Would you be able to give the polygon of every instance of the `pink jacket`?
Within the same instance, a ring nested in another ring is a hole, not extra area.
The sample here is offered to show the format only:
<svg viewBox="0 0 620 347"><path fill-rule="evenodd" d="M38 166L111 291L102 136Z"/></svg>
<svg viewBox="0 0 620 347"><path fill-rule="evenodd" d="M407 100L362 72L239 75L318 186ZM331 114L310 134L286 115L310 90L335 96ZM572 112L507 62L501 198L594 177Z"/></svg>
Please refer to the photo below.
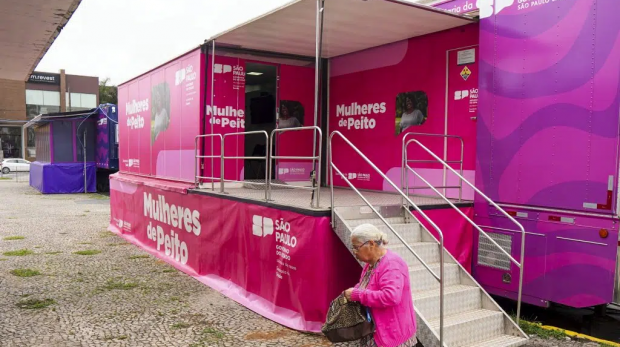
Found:
<svg viewBox="0 0 620 347"><path fill-rule="evenodd" d="M352 300L359 302L370 309L376 328L374 337L378 347L398 347L416 334L416 321L411 290L408 265L399 256L389 250L381 260L371 277L365 290L359 289L359 284L355 286L351 296ZM366 265L362 273L362 279L370 265Z"/></svg>

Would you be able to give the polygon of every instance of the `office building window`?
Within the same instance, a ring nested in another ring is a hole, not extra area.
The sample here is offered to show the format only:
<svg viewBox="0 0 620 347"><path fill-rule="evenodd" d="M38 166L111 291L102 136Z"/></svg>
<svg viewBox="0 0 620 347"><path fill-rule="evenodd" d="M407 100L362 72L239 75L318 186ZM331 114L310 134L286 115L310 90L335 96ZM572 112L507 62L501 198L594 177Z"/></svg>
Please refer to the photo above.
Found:
<svg viewBox="0 0 620 347"><path fill-rule="evenodd" d="M0 127L0 147L3 152L4 158L21 158L21 148L22 134L21 127L10 127L6 126L4 127Z"/></svg>
<svg viewBox="0 0 620 347"><path fill-rule="evenodd" d="M44 114L60 112L60 92L54 91L30 90L26 90L26 98L27 118L30 119L40 114Z"/></svg>
<svg viewBox="0 0 620 347"><path fill-rule="evenodd" d="M97 98L95 94L75 93L66 93L66 99L67 111L78 111L83 110L92 109L97 107Z"/></svg>

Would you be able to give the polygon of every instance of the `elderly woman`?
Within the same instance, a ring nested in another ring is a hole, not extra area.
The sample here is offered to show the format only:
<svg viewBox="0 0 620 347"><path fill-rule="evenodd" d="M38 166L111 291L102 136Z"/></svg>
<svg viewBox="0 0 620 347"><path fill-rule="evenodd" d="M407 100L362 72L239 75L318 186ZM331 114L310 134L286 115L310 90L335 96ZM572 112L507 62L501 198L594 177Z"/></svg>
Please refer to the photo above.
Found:
<svg viewBox="0 0 620 347"><path fill-rule="evenodd" d="M345 291L345 295L347 299L358 302L368 308L375 325L375 333L361 341L361 347L412 347L417 344L416 333L416 322L411 291L408 266L404 260L396 254L383 247L387 242L386 235L373 225L364 223L353 230L351 238L356 258L365 263L360 282L356 286Z"/></svg>

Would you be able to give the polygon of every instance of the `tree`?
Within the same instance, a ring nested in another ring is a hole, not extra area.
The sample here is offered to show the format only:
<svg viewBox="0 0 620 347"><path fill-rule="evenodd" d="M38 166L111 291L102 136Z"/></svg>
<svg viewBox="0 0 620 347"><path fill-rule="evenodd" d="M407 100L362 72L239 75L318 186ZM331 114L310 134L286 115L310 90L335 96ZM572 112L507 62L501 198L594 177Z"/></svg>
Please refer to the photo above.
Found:
<svg viewBox="0 0 620 347"><path fill-rule="evenodd" d="M99 96L100 104L107 104L105 103L117 104L118 99L117 96L117 87L110 84L110 78L106 78L101 80L99 84Z"/></svg>

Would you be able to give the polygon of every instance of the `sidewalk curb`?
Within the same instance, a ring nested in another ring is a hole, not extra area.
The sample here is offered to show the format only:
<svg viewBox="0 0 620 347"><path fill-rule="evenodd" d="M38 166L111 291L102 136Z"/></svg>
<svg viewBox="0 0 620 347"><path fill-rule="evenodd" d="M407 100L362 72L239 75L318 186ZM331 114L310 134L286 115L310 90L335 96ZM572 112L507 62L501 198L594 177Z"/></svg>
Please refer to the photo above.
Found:
<svg viewBox="0 0 620 347"><path fill-rule="evenodd" d="M562 332L571 337L581 339L587 340L593 342L602 343L607 345L616 347L620 347L620 343L618 343L597 338L587 335L555 327L551 326L541 325L539 327L546 330L554 331L558 331Z"/></svg>

